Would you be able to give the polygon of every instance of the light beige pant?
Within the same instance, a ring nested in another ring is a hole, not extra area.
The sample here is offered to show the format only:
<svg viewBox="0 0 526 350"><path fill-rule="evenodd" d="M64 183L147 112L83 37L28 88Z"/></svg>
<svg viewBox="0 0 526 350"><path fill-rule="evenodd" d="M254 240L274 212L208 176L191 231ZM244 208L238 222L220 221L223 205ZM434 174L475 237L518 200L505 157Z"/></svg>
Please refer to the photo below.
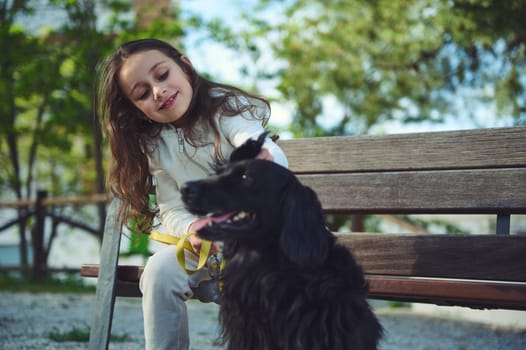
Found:
<svg viewBox="0 0 526 350"><path fill-rule="evenodd" d="M189 346L188 316L185 301L192 297L193 293L191 288L195 288L202 280L211 279L206 268L190 276L186 274L177 261L176 256L175 246L167 246L151 256L148 260L140 280L140 288L143 294L142 303L144 323L144 330L146 345L146 350L187 350ZM186 254L187 266L195 266L197 262L193 255Z"/></svg>

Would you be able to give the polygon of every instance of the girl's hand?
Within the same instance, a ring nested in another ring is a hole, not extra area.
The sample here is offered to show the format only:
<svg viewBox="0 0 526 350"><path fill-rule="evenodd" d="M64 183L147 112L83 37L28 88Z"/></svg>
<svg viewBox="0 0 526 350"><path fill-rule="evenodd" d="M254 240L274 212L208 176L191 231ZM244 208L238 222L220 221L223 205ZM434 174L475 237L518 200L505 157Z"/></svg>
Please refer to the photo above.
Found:
<svg viewBox="0 0 526 350"><path fill-rule="evenodd" d="M274 160L273 156L270 153L267 148L262 148L261 152L256 156L256 159L260 159L272 161Z"/></svg>
<svg viewBox="0 0 526 350"><path fill-rule="evenodd" d="M214 219L207 217L198 219L192 223L189 227L188 232L196 232L210 223ZM202 242L203 240L195 234L193 234L188 236L188 240L193 249L196 254L200 253ZM217 253L219 250L219 245L215 242L211 242L211 248L209 254L210 255Z"/></svg>

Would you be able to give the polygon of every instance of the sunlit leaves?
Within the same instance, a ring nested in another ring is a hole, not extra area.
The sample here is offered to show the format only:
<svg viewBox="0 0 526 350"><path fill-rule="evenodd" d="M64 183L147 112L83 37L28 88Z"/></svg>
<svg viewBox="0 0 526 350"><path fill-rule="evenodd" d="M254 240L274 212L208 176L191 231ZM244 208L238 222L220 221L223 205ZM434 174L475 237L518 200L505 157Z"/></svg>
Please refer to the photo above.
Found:
<svg viewBox="0 0 526 350"><path fill-rule="evenodd" d="M177 14L178 8L166 18L155 20L146 28L140 28L135 21L132 10L132 2L125 0L34 0L20 1L0 0L0 113L0 159L5 166L0 169L0 185L10 186L9 190L2 189L2 195L32 197L32 185L49 186L50 195L101 191L104 175L96 162L102 158L97 144L99 128L95 122L93 107L94 80L97 63L123 41L139 37L154 36L174 42L183 34L181 22L173 19Z"/></svg>
<svg viewBox="0 0 526 350"><path fill-rule="evenodd" d="M67 59L63 61L59 69L60 74L64 77L70 77L73 75L75 67L75 62L71 59Z"/></svg>
<svg viewBox="0 0 526 350"><path fill-rule="evenodd" d="M405 122L433 121L439 122L450 116L461 114L469 115L473 110L458 107L477 102L481 105L496 106L495 113L513 118L518 124L525 119L526 100L525 87L526 0L502 1L479 0L337 1L291 0L286 2L274 1L259 1L256 11L247 11L246 15L252 27L242 33L246 47L264 40L266 47L270 47L279 67L261 66L259 77L269 76L279 81L277 87L283 99L297 105L293 123L293 131L300 135L340 132L349 133L364 133L372 126L390 120ZM337 120L342 125L326 130L320 122L323 118ZM336 98L340 107L331 110L324 101L330 96ZM258 66L258 55L253 62Z"/></svg>

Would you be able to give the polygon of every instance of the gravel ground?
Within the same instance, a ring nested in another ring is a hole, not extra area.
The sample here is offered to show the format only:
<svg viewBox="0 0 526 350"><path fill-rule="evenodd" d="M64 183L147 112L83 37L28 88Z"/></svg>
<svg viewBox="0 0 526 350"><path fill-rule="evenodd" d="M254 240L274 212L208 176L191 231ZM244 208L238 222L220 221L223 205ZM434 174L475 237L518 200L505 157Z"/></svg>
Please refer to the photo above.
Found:
<svg viewBox="0 0 526 350"><path fill-rule="evenodd" d="M79 342L58 342L50 339L49 333L64 334L75 329L88 329L95 295L57 294L0 293L0 349L10 350L37 349L63 349L71 350L87 348L87 343ZM377 308L377 313L381 322L386 330L386 334L381 344L380 350L485 350L526 350L526 329L497 328L475 323L444 318L416 315L403 309L391 309ZM144 342L142 331L142 313L139 299L118 298L114 315L113 334L117 336L126 336L126 341L115 341L110 344L110 349L129 350L144 349ZM216 342L218 332L217 315L218 306L211 304L203 304L192 300L188 304L190 318L191 340L191 350L214 350L221 349Z"/></svg>

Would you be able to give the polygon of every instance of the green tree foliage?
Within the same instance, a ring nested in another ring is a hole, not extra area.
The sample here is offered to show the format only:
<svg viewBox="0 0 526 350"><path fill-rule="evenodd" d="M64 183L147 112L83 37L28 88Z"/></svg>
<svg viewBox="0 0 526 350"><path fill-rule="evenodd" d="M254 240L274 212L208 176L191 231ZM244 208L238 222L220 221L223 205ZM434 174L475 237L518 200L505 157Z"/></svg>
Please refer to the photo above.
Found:
<svg viewBox="0 0 526 350"><path fill-rule="evenodd" d="M162 20L155 20L145 29L135 21L132 10L132 2L121 0L74 0L22 1L0 0L0 45L2 52L0 56L0 157L7 166L0 168L0 175L3 197L32 198L37 186L47 189L52 196L101 192L103 188L96 172L102 172L102 165L95 165L97 154L101 148L98 124L93 106L94 79L98 62L123 41L140 37L153 36L175 41L182 35L181 22L174 20L175 12Z"/></svg>
<svg viewBox="0 0 526 350"><path fill-rule="evenodd" d="M446 116L471 113L475 116L475 106L481 105L488 109L495 105L498 116L509 116L512 124L526 124L526 0L417 0L399 1L383 0L327 1L305 0L276 1L260 0L255 8L245 14L248 25L240 35L212 22L215 35L237 48L244 47L249 51L257 64L271 51L276 64L260 66L258 79L276 79L282 98L293 103L296 108L292 128L298 134L308 136L331 134L352 134L366 132L371 126L394 120L402 123L417 122L442 122ZM319 122L322 115L339 122L329 127Z"/></svg>
<svg viewBox="0 0 526 350"><path fill-rule="evenodd" d="M104 178L103 145L96 111L93 107L94 83L98 63L124 40L141 37L154 36L175 42L182 35L181 22L174 20L176 13L163 8L164 17L153 21L146 27L137 22L132 9L133 2L122 0L0 0L0 98L0 159L3 165L0 169L0 191L3 199L33 199L38 188L47 190L50 196L65 196L104 192ZM27 265L26 248L26 231L32 222L21 220L20 226L22 264ZM99 221L102 227L104 215L104 204L99 207ZM24 217L26 210L18 210L18 218ZM52 242L45 244L49 251Z"/></svg>

